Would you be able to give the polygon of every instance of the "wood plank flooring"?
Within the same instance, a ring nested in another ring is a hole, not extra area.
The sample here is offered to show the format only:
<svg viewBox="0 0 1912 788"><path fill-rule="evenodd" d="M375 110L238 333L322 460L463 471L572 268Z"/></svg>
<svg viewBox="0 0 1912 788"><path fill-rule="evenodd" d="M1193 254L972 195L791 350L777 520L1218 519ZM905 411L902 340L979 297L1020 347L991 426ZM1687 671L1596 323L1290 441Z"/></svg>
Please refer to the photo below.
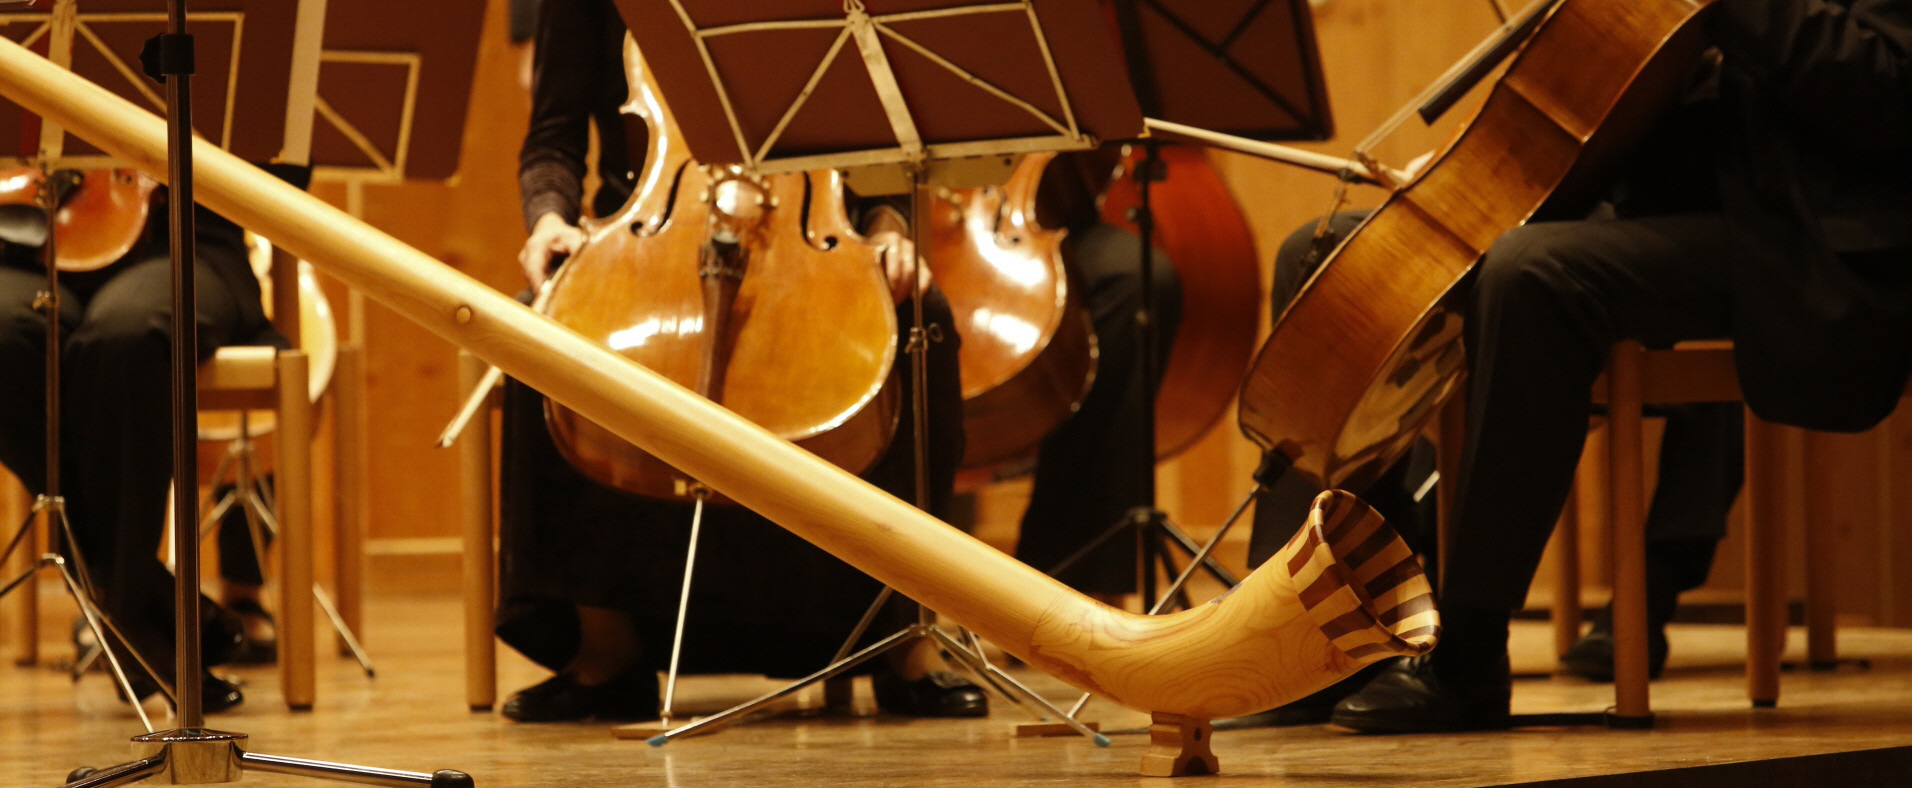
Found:
<svg viewBox="0 0 1912 788"><path fill-rule="evenodd" d="M369 600L366 640L378 672L368 680L348 658L323 657L317 707L301 714L284 709L272 667L226 671L247 680L248 702L238 710L209 718L211 728L250 734L250 752L425 772L447 768L470 772L479 786L971 786L1130 786L1165 784L1135 773L1147 736L1118 734L1106 749L1076 737L1016 739L1011 731L1028 716L998 699L991 718L965 721L908 720L872 714L866 686L859 686L858 717L778 714L660 747L612 738L607 726L594 724L521 725L465 708L456 600L448 595L382 596ZM1850 628L1841 632L1841 654L1869 659L1871 668L1787 674L1779 709L1752 710L1745 700L1739 627L1679 624L1672 630L1673 660L1666 677L1653 686L1658 725L1647 732L1576 728L1524 729L1506 733L1362 737L1321 726L1221 731L1213 743L1224 773L1219 777L1182 779L1203 786L1462 786L1550 784L1596 787L1662 785L1842 785L1912 783L1912 632ZM105 766L130 758L129 738L144 731L101 673L74 684L53 665L17 666L0 664L0 786L55 786L77 765ZM1611 702L1611 688L1567 678L1531 678L1516 682L1515 712L1599 711ZM679 687L680 709L717 710L779 685L756 677L692 677ZM1516 623L1516 669L1543 673L1548 667L1544 626ZM543 678L539 669L508 653L501 666L501 694ZM1085 715L1108 729L1142 726L1143 715L1094 702ZM1065 705L1074 692L1042 675L1018 670L1028 683ZM248 772L243 785L318 785L299 777ZM55 640L42 649L51 661L69 656L71 648Z"/></svg>

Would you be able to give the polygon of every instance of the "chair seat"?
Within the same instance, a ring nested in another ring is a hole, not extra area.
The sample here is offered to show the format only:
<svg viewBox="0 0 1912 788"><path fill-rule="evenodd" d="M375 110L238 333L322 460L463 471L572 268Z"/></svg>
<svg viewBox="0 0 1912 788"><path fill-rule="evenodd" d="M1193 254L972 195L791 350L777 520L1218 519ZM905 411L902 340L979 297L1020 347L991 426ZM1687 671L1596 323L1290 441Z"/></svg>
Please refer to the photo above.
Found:
<svg viewBox="0 0 1912 788"><path fill-rule="evenodd" d="M213 357L199 366L197 386L200 407L204 409L271 409L277 407L278 348L266 344L218 347Z"/></svg>

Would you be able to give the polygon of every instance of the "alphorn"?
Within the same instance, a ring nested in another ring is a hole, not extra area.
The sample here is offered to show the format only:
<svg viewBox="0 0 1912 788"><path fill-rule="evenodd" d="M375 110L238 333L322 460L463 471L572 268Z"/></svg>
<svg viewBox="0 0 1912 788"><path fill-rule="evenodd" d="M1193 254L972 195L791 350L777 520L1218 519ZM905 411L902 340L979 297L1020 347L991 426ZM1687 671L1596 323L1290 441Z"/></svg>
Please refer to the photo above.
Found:
<svg viewBox="0 0 1912 788"><path fill-rule="evenodd" d="M1228 594L1190 610L1159 616L1135 615L1100 603L536 313L498 292L202 140L194 140L195 192L203 203L679 468L1028 662L1077 687L1155 715L1158 751L1167 729L1185 730L1183 764L1174 753L1145 755L1145 774L1211 770L1206 721L1254 712L1301 697L1383 657L1425 653L1438 636L1438 615L1416 559L1379 517L1349 494L1324 492L1295 540ZM13 43L0 39L0 93L155 177L166 177L165 122Z"/></svg>

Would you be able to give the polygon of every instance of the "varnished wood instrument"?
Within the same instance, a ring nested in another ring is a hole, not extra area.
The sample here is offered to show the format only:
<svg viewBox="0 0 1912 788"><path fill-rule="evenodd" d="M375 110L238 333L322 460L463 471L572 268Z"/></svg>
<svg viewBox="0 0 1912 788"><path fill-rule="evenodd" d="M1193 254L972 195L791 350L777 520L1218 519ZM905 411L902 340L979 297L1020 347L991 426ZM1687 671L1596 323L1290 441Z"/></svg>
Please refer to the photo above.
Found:
<svg viewBox="0 0 1912 788"><path fill-rule="evenodd" d="M1287 456L1294 469L1323 487L1363 488L1398 456L1453 388L1464 369L1460 318L1453 296L1458 283L1500 233L1537 217L1572 216L1583 209L1611 163L1680 94L1705 42L1696 20L1709 0L1561 0L1542 21L1490 92L1475 118L1416 177L1401 187L1333 252L1280 317L1242 388L1239 414L1242 431L1262 446Z"/></svg>
<svg viewBox="0 0 1912 788"><path fill-rule="evenodd" d="M928 265L950 304L959 336L965 436L964 468L983 468L1032 457L1041 441L1076 410L1092 383L1095 370L1095 333L1062 258L1063 230L1042 227L1036 220L1036 193L1046 165L1055 158L1052 152L1025 155L1004 185L953 190L939 194L930 209Z"/></svg>
<svg viewBox="0 0 1912 788"><path fill-rule="evenodd" d="M555 320L853 472L865 470L886 450L897 424L901 400L892 369L898 329L893 302L879 265L879 250L856 233L845 213L840 183L834 171L753 176L694 162L633 46L625 51L632 99L624 109L651 124L650 149L641 181L627 204L613 216L584 222L587 240L555 277L545 311ZM690 497L694 480L557 402L548 401L548 423L559 450L586 474L626 491L656 497Z"/></svg>
<svg viewBox="0 0 1912 788"><path fill-rule="evenodd" d="M1165 361L1155 405L1157 459L1171 458L1196 442L1221 418L1236 395L1256 347L1263 308L1260 268L1250 225L1215 168L1200 149L1176 144L1157 146L1162 179L1150 184L1150 203L1154 221L1153 244L1174 263L1182 289L1181 321ZM1103 200L1103 221L1135 231L1130 211L1140 205L1140 188L1132 176L1112 180ZM1135 146L1123 156L1124 172L1133 172L1141 158L1140 146Z"/></svg>
<svg viewBox="0 0 1912 788"><path fill-rule="evenodd" d="M1204 720L1260 710L1303 695L1385 655L1425 653L1436 638L1437 617L1416 561L1371 512L1343 493L1321 497L1296 542L1219 601L1170 615L1144 616L1104 606L662 376L537 314L521 304L202 140L195 140L196 192L207 207L275 239L280 246L531 385L694 477L1059 678L1198 732ZM8 42L0 42L0 92L147 172L165 173L164 121Z"/></svg>
<svg viewBox="0 0 1912 788"><path fill-rule="evenodd" d="M151 194L157 182L130 168L77 170L78 182L55 213L54 226L56 264L63 271L90 271L106 266L129 252L142 238L147 225ZM46 221L39 201L47 174L38 168L18 167L0 171L0 220L11 226L20 225L23 232L44 237Z"/></svg>

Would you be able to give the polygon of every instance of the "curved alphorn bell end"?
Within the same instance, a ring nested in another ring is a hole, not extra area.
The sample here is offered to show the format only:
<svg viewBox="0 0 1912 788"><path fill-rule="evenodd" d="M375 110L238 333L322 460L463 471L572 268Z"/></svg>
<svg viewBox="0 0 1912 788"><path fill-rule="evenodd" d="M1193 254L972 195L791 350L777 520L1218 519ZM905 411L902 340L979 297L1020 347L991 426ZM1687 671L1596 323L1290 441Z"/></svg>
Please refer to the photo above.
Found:
<svg viewBox="0 0 1912 788"><path fill-rule="evenodd" d="M1228 594L1185 615L1173 629L1196 634L1203 648L1170 647L1174 635L1158 627L1156 647L1135 651L1182 659L1186 668L1175 681L1162 681L1161 668L1136 670L1153 674L1146 687L1112 689L1118 702L1152 712L1151 748L1140 764L1143 775L1174 776L1217 773L1218 763L1210 748L1213 719L1257 712L1303 697L1383 658L1424 654L1436 645L1440 629L1434 596L1417 557L1374 510L1351 493L1331 489L1315 499L1306 523L1283 549Z"/></svg>

